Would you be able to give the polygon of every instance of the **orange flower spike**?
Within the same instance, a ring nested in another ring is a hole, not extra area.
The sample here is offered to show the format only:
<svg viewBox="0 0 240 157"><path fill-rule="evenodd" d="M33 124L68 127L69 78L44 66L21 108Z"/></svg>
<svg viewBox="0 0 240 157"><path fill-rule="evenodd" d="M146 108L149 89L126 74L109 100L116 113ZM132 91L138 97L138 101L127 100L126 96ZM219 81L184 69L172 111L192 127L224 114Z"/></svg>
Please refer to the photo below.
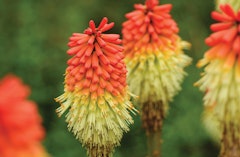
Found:
<svg viewBox="0 0 240 157"><path fill-rule="evenodd" d="M146 134L152 137L151 139L157 139L153 134L157 134L158 138L162 128L162 122L168 110L169 102L173 100L173 98L181 89L181 83L186 74L183 69L191 62L191 58L184 54L183 49L189 48L190 44L182 40L178 35L179 30L176 23L171 17L170 12L172 8L172 4L167 4L159 5L159 0L146 0L144 4L135 4L134 6L135 10L125 15L127 19L122 25L123 42L125 57L126 55L126 62L128 70L128 82L131 92L138 96L139 96L138 103L142 111L141 117L142 117L143 126L146 130ZM148 148L152 154L148 154L148 156L159 156L159 150L155 150L156 147L160 149L160 145L155 145L154 148ZM149 145L150 147L155 144L161 144L156 141L151 141ZM121 85L117 88L122 88Z"/></svg>
<svg viewBox="0 0 240 157"><path fill-rule="evenodd" d="M108 24L108 19L104 17L97 28L93 20L89 21L89 27L85 30L83 34L74 32L71 38L70 36L68 46L71 48L66 52L73 57L67 61L68 67L66 70L65 85L65 93L57 98L56 101L62 104L57 110L58 114L61 116L65 111L69 109L66 120L69 124L69 130L72 130L76 136L83 144L87 148L89 156L99 156L108 157L113 151L115 146L118 146L122 137L123 132L129 130L128 125L133 123L129 111L134 112L135 110L129 100L130 97L127 89L126 80L126 67L123 61L124 57L123 52L123 47L118 44L121 44L120 35L116 34L103 34L104 32L109 30L114 26L113 22ZM86 112L80 112L84 110Z"/></svg>
<svg viewBox="0 0 240 157"><path fill-rule="evenodd" d="M191 59L183 53L183 49L189 44L181 39L177 34L179 30L176 23L171 17L170 12L172 8L172 4L167 4L159 5L159 0L146 0L144 4L135 4L134 6L135 10L125 15L127 19L122 26L123 42L124 50L126 57L126 61L128 68L128 83L133 93L139 96L139 101L142 103L148 102L150 98L153 102L164 101L163 103L167 106L172 97L180 90L180 84L183 79L173 79L174 83L167 83L171 86L168 87L162 80L170 80L169 75L178 75L171 78L182 78L185 74L182 69L190 63ZM163 93L158 91L166 91L168 94ZM173 88L172 84L179 84ZM175 73L174 71L179 71L179 75ZM174 69L171 65L175 66L178 69ZM169 69L163 68L165 67L169 67ZM143 86L142 82L146 83ZM167 70L170 73L166 73Z"/></svg>
<svg viewBox="0 0 240 157"><path fill-rule="evenodd" d="M35 103L27 99L30 93L30 88L22 83L22 81L17 77L13 75L6 75L0 82L0 156L3 157L47 157L49 156L41 145L41 141L44 139L45 133L44 129L41 124L42 120L39 114Z"/></svg>

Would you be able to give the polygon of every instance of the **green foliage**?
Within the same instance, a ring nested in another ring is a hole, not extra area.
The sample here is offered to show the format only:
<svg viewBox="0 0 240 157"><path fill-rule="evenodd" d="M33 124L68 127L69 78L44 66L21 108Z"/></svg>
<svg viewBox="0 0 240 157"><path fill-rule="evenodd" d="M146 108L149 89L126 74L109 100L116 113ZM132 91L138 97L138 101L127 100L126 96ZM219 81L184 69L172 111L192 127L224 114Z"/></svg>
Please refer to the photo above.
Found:
<svg viewBox="0 0 240 157"><path fill-rule="evenodd" d="M67 129L64 118L58 118L55 111L59 104L55 103L53 99L63 92L63 87L64 73L68 57L66 53L68 38L73 32L82 32L88 25L88 21L92 19L98 22L105 16L109 18L109 21L115 21L114 33L121 33L121 24L125 19L124 14L133 10L133 3L143 3L143 0L130 0L115 1L103 0L99 1L95 0L80 1L68 0L70 1L44 0L39 1L29 0L17 0L13 2L6 0L0 0L0 28L1 32L0 39L0 76L2 77L8 73L13 73L21 77L26 84L30 85L32 90L31 99L37 102L41 114L43 118L43 122L47 134L44 143L46 148L53 157L73 157L86 156L85 150L81 146L81 145ZM192 49L186 53L193 58L193 62L191 66L187 68L188 75L183 83L182 90L175 98L171 105L170 111L164 123L163 136L163 145L162 149L164 157L208 157L217 156L218 148L210 139L206 133L201 123L202 103L202 95L193 84L200 78L200 72L195 65L198 59L202 57L204 52L207 48L204 43L204 39L209 35L209 25L213 22L210 18L210 12L214 7L212 1L205 1L193 0L189 1L181 0L172 1L168 0L162 0L161 3L173 3L172 15L179 25L180 30L180 34L183 39L192 43ZM141 127L141 122L138 116L134 116L135 124L131 127L131 131L123 136L122 146L117 148L114 157L142 157L146 156L145 134Z"/></svg>

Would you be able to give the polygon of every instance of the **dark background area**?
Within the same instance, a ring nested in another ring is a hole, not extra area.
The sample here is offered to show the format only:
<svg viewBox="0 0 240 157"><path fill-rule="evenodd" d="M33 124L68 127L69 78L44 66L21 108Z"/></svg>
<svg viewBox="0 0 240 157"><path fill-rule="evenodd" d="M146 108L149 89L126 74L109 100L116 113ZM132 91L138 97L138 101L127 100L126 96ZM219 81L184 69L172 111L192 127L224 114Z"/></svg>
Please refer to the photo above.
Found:
<svg viewBox="0 0 240 157"><path fill-rule="evenodd" d="M89 0L85 1L81 0L70 0L66 1L60 0L0 0L0 77L12 73L22 78L25 84L27 84L31 87L32 91L30 99L35 101L38 105L39 111L43 119L43 124L46 130L46 137L43 143L49 153L54 157L75 157L86 156L86 152L75 138L72 133L68 132L64 117L58 118L54 110L60 105L53 99L63 93L63 85L66 62L69 57L66 53L68 39L73 32L83 32L88 26L88 22L92 19L98 24L104 16L108 17L110 22L116 22L112 32L121 34L121 23L126 20L124 14L132 11L134 3L144 3L144 0L123 0L119 1L109 0ZM178 24L181 37L192 44L192 49L186 52L193 60L192 64L186 68L188 75L185 79L182 86L182 91L178 94L170 105L170 109L167 118L164 122L162 151L164 157L210 157L217 156L218 152L218 146L212 141L210 136L206 132L201 122L203 108L202 101L202 93L193 85L200 77L201 69L196 69L196 63L202 56L207 47L203 41L210 33L209 26L213 22L210 17L210 13L214 8L214 2L206 0L162 0L161 4L168 3L172 3L173 7L171 14ZM145 132L142 130L139 116L133 116L135 120L135 124L131 126L131 131L124 135L121 143L121 147L116 148L114 157L145 157L146 153Z"/></svg>

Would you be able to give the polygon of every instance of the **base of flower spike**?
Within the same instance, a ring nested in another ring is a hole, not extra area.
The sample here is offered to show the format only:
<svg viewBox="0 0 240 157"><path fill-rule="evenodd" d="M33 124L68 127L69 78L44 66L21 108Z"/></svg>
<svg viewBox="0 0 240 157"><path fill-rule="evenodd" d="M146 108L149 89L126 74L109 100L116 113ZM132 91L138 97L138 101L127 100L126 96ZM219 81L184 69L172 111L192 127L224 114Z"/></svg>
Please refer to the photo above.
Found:
<svg viewBox="0 0 240 157"><path fill-rule="evenodd" d="M85 147L87 147L88 156L93 157L112 157L112 153L114 149L114 146L113 145L103 146L105 147L93 146L90 145Z"/></svg>
<svg viewBox="0 0 240 157"><path fill-rule="evenodd" d="M205 112L209 114L206 115L210 114L214 115L214 119L206 117L204 119L207 126L215 126L219 128L213 129L208 129L211 131L218 131L211 134L217 134L221 133L221 150L220 157L231 157L240 156L240 123L239 125L240 117L240 99L239 95L240 91L240 67L236 62L231 69L225 67L224 64L225 64L224 60L217 59L212 61L205 67L204 72L202 77L196 84L200 89L205 92L204 99ZM208 122L205 121L208 120Z"/></svg>
<svg viewBox="0 0 240 157"><path fill-rule="evenodd" d="M156 132L161 131L163 123L164 115L164 106L162 102L160 101L158 102L147 102L142 105L142 114L141 118L142 118L143 127L146 131L147 136L148 136L152 133Z"/></svg>
<svg viewBox="0 0 240 157"><path fill-rule="evenodd" d="M240 131L240 126L239 124L235 124L231 123L231 119L229 122L225 122L223 130L223 133L221 141L221 149L219 157L239 157L240 155L240 136L239 129Z"/></svg>
<svg viewBox="0 0 240 157"><path fill-rule="evenodd" d="M143 49L142 52L137 53L131 58L127 58L126 62L128 71L129 71L128 76L128 83L131 91L135 94L139 96L139 103L142 104L148 102L156 102L161 101L164 105L164 114L168 108L168 104L181 88L180 84L182 83L183 78L186 74L183 69L185 67L191 62L191 58L184 54L182 52L181 48L180 48L175 51L168 49L164 51L160 51L159 49L153 49L155 50L149 49ZM184 44L180 47L187 45L183 42L178 45Z"/></svg>
<svg viewBox="0 0 240 157"><path fill-rule="evenodd" d="M95 150L95 154L105 154L103 157L107 157L111 151L112 152L114 147L120 145L120 141L124 132L127 132L129 129L128 125L134 123L129 112L130 111L134 112L135 110L129 100L129 94L124 95L114 96L106 91L103 96L92 99L90 95L81 95L70 92L66 92L62 95L55 99L62 104L57 110L60 116L68 109L70 109L66 116L66 120L68 123L68 128L75 134L77 139L79 139L88 150L88 154L92 154ZM99 152L101 148L101 152ZM106 155L107 151L108 155Z"/></svg>
<svg viewBox="0 0 240 157"><path fill-rule="evenodd" d="M161 147L162 141L161 136L163 123L164 117L164 106L162 102L160 101L158 102L147 102L143 104L142 105L142 116L141 116L143 128L145 129L147 137L148 155L148 156L155 157L159 157L161 153Z"/></svg>

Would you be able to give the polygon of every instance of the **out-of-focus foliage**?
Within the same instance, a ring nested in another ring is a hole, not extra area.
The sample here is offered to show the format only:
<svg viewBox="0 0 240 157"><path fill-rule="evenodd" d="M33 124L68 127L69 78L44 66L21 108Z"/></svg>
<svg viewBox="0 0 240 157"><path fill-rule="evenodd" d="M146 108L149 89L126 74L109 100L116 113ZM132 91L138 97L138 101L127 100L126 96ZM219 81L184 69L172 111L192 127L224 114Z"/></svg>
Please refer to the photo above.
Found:
<svg viewBox="0 0 240 157"><path fill-rule="evenodd" d="M123 0L119 1L107 0L96 0L78 1L70 0L66 1L48 0L0 0L0 76L2 77L8 73L13 73L22 78L25 83L31 86L32 90L31 99L38 103L47 133L47 136L44 142L45 147L53 157L73 157L86 156L86 152L81 145L67 129L64 118L58 118L54 110L59 106L52 100L63 92L63 76L66 66L66 62L69 57L66 54L68 38L73 32L82 32L88 25L88 21L92 19L98 22L106 15L111 22L115 21L115 26L112 32L117 33L121 33L121 24L125 19L124 14L133 10L133 3L144 3L144 0ZM163 144L162 149L164 157L208 157L217 156L218 152L218 146L214 144L204 129L201 122L202 106L202 95L193 84L199 79L201 70L198 70L195 65L198 59L202 57L204 52L207 48L204 42L204 38L210 33L209 26L212 22L210 18L210 13L214 6L213 1L207 1L193 0L189 1L183 0L162 0L161 3L173 3L173 8L171 12L173 17L177 22L180 29L180 34L183 39L192 43L192 49L186 53L193 58L193 64L187 68L188 75L183 83L182 90L172 103L167 119L164 121L163 136ZM131 131L123 136L122 142L122 146L117 148L114 157L144 157L146 153L145 134L141 127L139 116L134 116L135 124L131 127Z"/></svg>

